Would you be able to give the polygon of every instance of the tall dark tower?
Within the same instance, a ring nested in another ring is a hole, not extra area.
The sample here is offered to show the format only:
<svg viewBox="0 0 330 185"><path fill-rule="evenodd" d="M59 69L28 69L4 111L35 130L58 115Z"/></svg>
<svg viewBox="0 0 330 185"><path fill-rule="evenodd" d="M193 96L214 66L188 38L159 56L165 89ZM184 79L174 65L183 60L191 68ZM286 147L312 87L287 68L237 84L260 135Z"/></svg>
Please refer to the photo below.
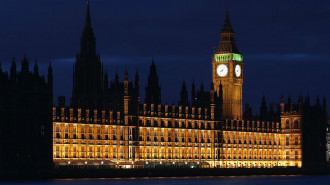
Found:
<svg viewBox="0 0 330 185"><path fill-rule="evenodd" d="M80 53L77 54L76 61L74 68L73 77L73 85L72 100L73 106L100 106L102 99L102 71L101 67L100 56L96 52L96 41L93 30L91 24L89 1L87 1L87 11L86 15L85 26L81 38L80 49Z"/></svg>
<svg viewBox="0 0 330 185"><path fill-rule="evenodd" d="M148 83L145 91L146 95L145 98L145 102L148 104L153 104L157 105L161 103L161 89L159 85L158 75L157 74L156 67L154 62L153 60L150 69L150 71L148 77Z"/></svg>
<svg viewBox="0 0 330 185"><path fill-rule="evenodd" d="M228 119L242 119L242 96L243 74L243 59L241 54L236 45L234 36L235 36L233 29L230 22L229 16L228 9L227 10L226 19L223 27L221 31L221 39L218 47L214 54L212 62L212 79L214 84L215 90L219 93L218 88L221 82L223 88L223 118Z"/></svg>

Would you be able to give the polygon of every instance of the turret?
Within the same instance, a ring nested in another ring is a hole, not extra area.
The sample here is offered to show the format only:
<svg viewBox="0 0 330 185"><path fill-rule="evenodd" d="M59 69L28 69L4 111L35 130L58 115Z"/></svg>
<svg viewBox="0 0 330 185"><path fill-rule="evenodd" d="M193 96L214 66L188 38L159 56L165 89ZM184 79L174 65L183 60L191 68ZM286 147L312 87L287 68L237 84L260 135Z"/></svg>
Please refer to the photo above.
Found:
<svg viewBox="0 0 330 185"><path fill-rule="evenodd" d="M127 96L128 96L128 86L129 82L127 69L125 70L124 79L124 95Z"/></svg>
<svg viewBox="0 0 330 185"><path fill-rule="evenodd" d="M285 111L285 107L284 98L283 96L281 97L280 110L280 111L282 115Z"/></svg>
<svg viewBox="0 0 330 185"><path fill-rule="evenodd" d="M212 81L210 89L210 103L213 104L215 103L215 98L214 85Z"/></svg>
<svg viewBox="0 0 330 185"><path fill-rule="evenodd" d="M128 75L127 68L126 68L124 76L124 80L127 81L128 81Z"/></svg>
<svg viewBox="0 0 330 185"><path fill-rule="evenodd" d="M152 63L150 67L150 71L149 72L147 85L145 93L146 93L145 98L145 102L148 104L152 104L152 103L156 105L161 104L161 88L159 85L159 81L157 73L156 66L154 62L154 60L152 60Z"/></svg>
<svg viewBox="0 0 330 185"><path fill-rule="evenodd" d="M186 87L185 82L183 82L180 94L180 100L178 104L184 107L187 106L188 106L188 93Z"/></svg>
<svg viewBox="0 0 330 185"><path fill-rule="evenodd" d="M303 107L303 99L302 95L300 95L298 100L299 112L302 113Z"/></svg>
<svg viewBox="0 0 330 185"><path fill-rule="evenodd" d="M260 116L261 120L265 120L267 118L268 110L266 102L265 97L263 96L260 109Z"/></svg>
<svg viewBox="0 0 330 185"><path fill-rule="evenodd" d="M125 120L125 124L128 124L128 118L127 114L129 114L130 109L129 104L130 106L130 101L131 97L129 95L129 81L127 69L125 70L124 81L124 108Z"/></svg>
<svg viewBox="0 0 330 185"><path fill-rule="evenodd" d="M194 80L192 84L191 97L191 101L192 105L194 105L196 97L196 92Z"/></svg>
<svg viewBox="0 0 330 185"><path fill-rule="evenodd" d="M48 85L49 85L52 90L53 88L53 74L52 70L51 61L48 68Z"/></svg>
<svg viewBox="0 0 330 185"><path fill-rule="evenodd" d="M109 83L107 71L106 70L104 77L104 91L107 91L109 87Z"/></svg>
<svg viewBox="0 0 330 185"><path fill-rule="evenodd" d="M37 61L36 59L35 61L34 70L34 74L35 76L39 76L38 68Z"/></svg>
<svg viewBox="0 0 330 185"><path fill-rule="evenodd" d="M15 57L14 57L11 65L10 72L10 79L12 82L16 82L17 77L17 73L16 66Z"/></svg>
<svg viewBox="0 0 330 185"><path fill-rule="evenodd" d="M21 63L21 72L24 73L28 73L29 71L29 64L25 54L24 53L24 58Z"/></svg>

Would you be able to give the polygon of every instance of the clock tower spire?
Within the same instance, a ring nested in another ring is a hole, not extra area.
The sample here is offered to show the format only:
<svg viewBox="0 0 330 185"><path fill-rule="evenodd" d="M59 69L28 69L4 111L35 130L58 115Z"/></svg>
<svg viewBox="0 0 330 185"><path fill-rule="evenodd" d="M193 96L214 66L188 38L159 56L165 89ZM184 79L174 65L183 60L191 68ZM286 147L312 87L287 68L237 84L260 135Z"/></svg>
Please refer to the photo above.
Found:
<svg viewBox="0 0 330 185"><path fill-rule="evenodd" d="M221 37L219 45L213 56L212 65L212 80L215 86L215 90L219 95L219 90L220 80L223 87L223 119L242 119L242 96L243 74L243 59L241 54L236 45L235 40L235 34L230 22L228 7L227 11L224 25L221 31L220 37Z"/></svg>

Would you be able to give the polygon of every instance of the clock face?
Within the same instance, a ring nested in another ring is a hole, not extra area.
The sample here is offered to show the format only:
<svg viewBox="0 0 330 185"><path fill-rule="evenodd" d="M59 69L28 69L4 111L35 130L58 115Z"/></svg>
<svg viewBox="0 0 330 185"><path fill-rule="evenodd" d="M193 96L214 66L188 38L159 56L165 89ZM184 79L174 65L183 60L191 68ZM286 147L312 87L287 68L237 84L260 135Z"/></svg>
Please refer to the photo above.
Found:
<svg viewBox="0 0 330 185"><path fill-rule="evenodd" d="M228 67L224 64L222 64L218 66L217 69L217 74L221 77L222 77L226 76L228 72Z"/></svg>
<svg viewBox="0 0 330 185"><path fill-rule="evenodd" d="M236 77L240 77L241 75L241 71L242 73L241 68L241 66L240 65L236 65L235 68L235 73Z"/></svg>

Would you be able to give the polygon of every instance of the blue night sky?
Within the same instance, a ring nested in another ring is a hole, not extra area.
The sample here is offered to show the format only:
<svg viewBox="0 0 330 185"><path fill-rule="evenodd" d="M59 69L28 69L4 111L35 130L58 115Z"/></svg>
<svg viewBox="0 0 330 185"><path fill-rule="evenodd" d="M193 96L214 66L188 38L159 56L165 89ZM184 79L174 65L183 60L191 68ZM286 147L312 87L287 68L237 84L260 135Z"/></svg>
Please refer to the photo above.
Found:
<svg viewBox="0 0 330 185"><path fill-rule="evenodd" d="M199 87L202 81L206 87L210 88L211 78L211 59L214 47L218 45L220 34L224 21L227 3L229 7L231 22L236 34L236 42L244 57L244 76L243 101L252 105L255 113L258 113L262 95L266 96L267 102L279 103L282 93L286 98L290 95L296 102L299 95L310 95L314 103L317 96L326 97L329 103L330 77L330 45L330 3L325 0L261 0L257 1L235 0L228 1L214 0L168 0L164 1L146 0L122 0L118 1L100 0L91 0L91 7L92 23L97 41L97 50L112 81L117 70L122 81L126 66L132 81L136 70L140 73L142 99L144 95L144 88L152 58L154 55L162 89L162 101L177 102L182 82L187 81L189 93L193 79ZM72 85L72 66L79 48L80 38L84 24L86 7L86 0L1 0L0 13L0 58L3 70L8 70L14 54L19 63L25 52L30 62L31 70L37 57L41 75L45 74L51 57L54 73L54 100L60 95L71 97Z"/></svg>

